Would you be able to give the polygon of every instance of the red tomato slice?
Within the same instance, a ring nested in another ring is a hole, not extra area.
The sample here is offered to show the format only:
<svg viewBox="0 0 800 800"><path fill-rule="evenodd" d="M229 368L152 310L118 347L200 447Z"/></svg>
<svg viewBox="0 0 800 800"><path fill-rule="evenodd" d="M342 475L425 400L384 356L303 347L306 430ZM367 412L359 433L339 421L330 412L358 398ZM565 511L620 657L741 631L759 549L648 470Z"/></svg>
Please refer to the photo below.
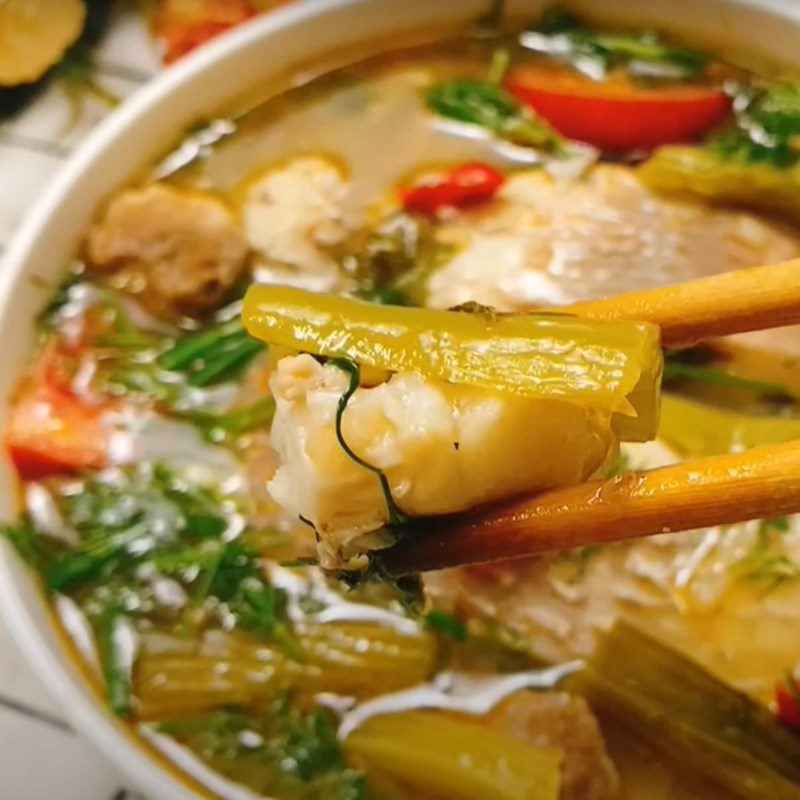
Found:
<svg viewBox="0 0 800 800"><path fill-rule="evenodd" d="M257 15L258 9L248 0L162 0L159 6L154 25L157 38L165 45L163 60L165 64L170 64L216 36L241 23Z"/></svg>
<svg viewBox="0 0 800 800"><path fill-rule="evenodd" d="M606 151L624 151L694 140L722 122L730 113L730 101L722 91L714 87L677 84L655 88L642 88L625 79L615 78L600 82L589 79L572 70L559 67L530 65L516 68L506 77L505 88L549 123L565 137L588 143Z"/></svg>
<svg viewBox="0 0 800 800"><path fill-rule="evenodd" d="M792 692L785 684L780 684L776 687L775 694L776 714L779 721L789 726L800 730L800 707L797 702L796 697L796 693Z"/></svg>
<svg viewBox="0 0 800 800"><path fill-rule="evenodd" d="M31 479L87 468L99 468L106 465L110 430L102 418L110 404L88 405L63 386L57 356L53 349L47 349L43 354L34 371L24 382L11 410L5 444L22 478Z"/></svg>

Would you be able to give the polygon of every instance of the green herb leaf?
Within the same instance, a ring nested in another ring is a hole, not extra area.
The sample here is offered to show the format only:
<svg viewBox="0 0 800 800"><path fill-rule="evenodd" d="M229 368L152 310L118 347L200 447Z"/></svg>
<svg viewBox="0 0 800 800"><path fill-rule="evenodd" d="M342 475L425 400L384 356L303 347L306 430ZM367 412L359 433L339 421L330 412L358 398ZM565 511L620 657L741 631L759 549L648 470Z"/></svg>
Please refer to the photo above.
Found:
<svg viewBox="0 0 800 800"><path fill-rule="evenodd" d="M253 338L245 331L238 317L199 333L185 337L159 356L157 362L160 367L166 370L186 373L189 385L200 388L238 377L253 359L257 355L264 350L264 344Z"/></svg>
<svg viewBox="0 0 800 800"><path fill-rule="evenodd" d="M390 527L398 527L403 525L409 520L396 504L393 498L387 477L382 470L367 462L359 456L349 447L342 433L342 419L350 399L359 387L360 371L358 364L344 359L334 359L329 362L349 375L349 385L338 401L335 422L335 428L337 440L340 446L353 461L377 476L382 490L387 507Z"/></svg>
<svg viewBox="0 0 800 800"><path fill-rule="evenodd" d="M60 557L66 546L62 541L54 539L44 533L37 531L33 523L29 517L25 516L13 524L0 526L0 534L8 540L23 560L31 567L37 570L42 570Z"/></svg>
<svg viewBox="0 0 800 800"><path fill-rule="evenodd" d="M691 49L666 44L653 32L631 34L594 32L584 27L576 16L562 9L555 8L546 12L537 24L524 33L521 40L525 47L565 61L594 78L602 78L612 67L625 66L633 74L654 78L689 79L699 77L708 65L708 58L704 53Z"/></svg>
<svg viewBox="0 0 800 800"><path fill-rule="evenodd" d="M105 291L87 313L101 321L101 331L85 344L96 365L92 386L99 394L145 398L162 410L194 424L209 442L225 445L255 427L269 424L274 410L270 397L244 408L220 412L191 407L192 390L236 379L264 348L263 344L248 335L237 318L184 337L173 343L163 335L138 329L110 291ZM80 278L74 276L59 289L57 296L42 313L40 324L44 331L52 330L61 310L80 286Z"/></svg>
<svg viewBox="0 0 800 800"><path fill-rule="evenodd" d="M787 533L790 529L790 519L786 516L781 516L763 520L761 524L762 529L765 528L774 530L780 533Z"/></svg>
<svg viewBox="0 0 800 800"><path fill-rule="evenodd" d="M84 479L76 492L74 483L53 483L53 495L64 521L79 537L79 545L63 551L44 567L46 585L53 591L72 592L109 574L132 570L155 552L171 548L183 540L190 543L209 538L218 539L228 526L228 521L220 510L220 499L204 488L190 485L176 479L168 470L157 465L124 471L111 477L99 476Z"/></svg>
<svg viewBox="0 0 800 800"><path fill-rule="evenodd" d="M258 794L302 796L312 800L365 800L367 795L363 775L347 767L336 737L334 724L328 711L317 708L306 714L294 709L285 698L259 716L234 711L220 712L203 717L177 720L160 724L159 730L194 750L210 766L225 776L243 783ZM296 794L303 787L304 794Z"/></svg>
<svg viewBox="0 0 800 800"><path fill-rule="evenodd" d="M789 520L785 516L764 520L760 524L756 539L748 553L730 568L735 576L747 581L762 584L766 594L786 583L800 579L800 565L794 562L783 550L783 543L779 540L789 529Z"/></svg>
<svg viewBox="0 0 800 800"><path fill-rule="evenodd" d="M429 108L441 116L481 126L500 138L518 145L541 149L554 154L562 154L566 143L547 123L537 117L502 88L490 81L462 78L433 86L428 92L426 102Z"/></svg>
<svg viewBox="0 0 800 800"><path fill-rule="evenodd" d="M101 616L98 627L97 636L102 672L105 683L107 700L113 712L122 717L131 716L133 709L131 679L132 661L133 653L127 653L123 627L127 621L126 615L118 605L112 605Z"/></svg>
<svg viewBox="0 0 800 800"><path fill-rule="evenodd" d="M427 293L427 283L429 276L453 254L453 247L438 242L431 221L420 216L398 212L384 219L375 228L361 231L347 242L338 255L344 274L355 279L358 285L356 293L359 297L389 305L424 305Z"/></svg>
<svg viewBox="0 0 800 800"><path fill-rule="evenodd" d="M425 606L425 598L422 581L419 574L412 574L401 576L390 575L382 566L379 554L375 554L370 560L366 568L361 570L344 570L338 573L337 577L349 590L354 592L369 591L370 587L377 585L393 592L395 598L410 617L419 617Z"/></svg>
<svg viewBox="0 0 800 800"><path fill-rule="evenodd" d="M619 452L612 463L606 468L605 477L608 478L615 477L623 473L631 470L631 466L630 459L627 454L623 452Z"/></svg>
<svg viewBox="0 0 800 800"><path fill-rule="evenodd" d="M273 398L267 398L248 406L228 412L218 413L196 410L176 412L176 416L189 421L198 428L207 441L217 444L224 443L247 432L270 424L274 415L275 405Z"/></svg>
<svg viewBox="0 0 800 800"><path fill-rule="evenodd" d="M749 390L768 395L784 397L793 397L792 393L785 387L778 384L744 378L717 368L691 363L672 358L665 359L663 374L665 378L684 379L711 385Z"/></svg>
<svg viewBox="0 0 800 800"><path fill-rule="evenodd" d="M432 609L424 618L426 627L443 634L456 642L465 642L468 638L468 633L466 625L460 620L451 614L440 609Z"/></svg>
<svg viewBox="0 0 800 800"><path fill-rule="evenodd" d="M721 157L728 161L771 165L780 168L788 168L800 162L800 87L790 83L764 83L755 85L733 87L732 91L734 115L730 124L720 132L711 136L708 141L709 146Z"/></svg>

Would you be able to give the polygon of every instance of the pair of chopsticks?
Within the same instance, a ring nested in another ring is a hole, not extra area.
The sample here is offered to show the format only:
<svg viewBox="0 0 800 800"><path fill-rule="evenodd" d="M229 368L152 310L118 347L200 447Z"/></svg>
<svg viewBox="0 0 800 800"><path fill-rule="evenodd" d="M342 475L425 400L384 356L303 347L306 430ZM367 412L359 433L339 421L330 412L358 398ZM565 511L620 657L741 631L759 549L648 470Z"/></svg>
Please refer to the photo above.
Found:
<svg viewBox="0 0 800 800"><path fill-rule="evenodd" d="M607 480L599 480L546 492L472 513L430 520L420 532L412 532L379 556L385 570L393 575L535 555L545 551L591 545L800 512L800 440L784 444L758 447L742 453L711 457L644 472L629 472ZM570 305L564 311L593 319L646 321L659 325L664 348L687 347L704 339L800 323L800 259L779 264L736 271L671 286Z"/></svg>

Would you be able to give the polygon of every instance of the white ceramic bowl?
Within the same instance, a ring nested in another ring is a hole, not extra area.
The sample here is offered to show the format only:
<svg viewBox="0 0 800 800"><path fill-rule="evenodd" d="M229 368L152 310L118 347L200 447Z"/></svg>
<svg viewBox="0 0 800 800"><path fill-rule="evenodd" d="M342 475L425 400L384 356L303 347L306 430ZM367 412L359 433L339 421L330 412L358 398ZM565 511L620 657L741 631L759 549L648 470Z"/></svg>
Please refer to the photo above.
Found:
<svg viewBox="0 0 800 800"><path fill-rule="evenodd" d="M285 85L292 74L317 58L358 45L359 52L380 51L400 33L447 27L475 18L488 7L489 0L306 0L280 12L260 18L227 35L163 74L121 107L79 149L31 213L4 259L0 276L0 435L8 398L30 346L34 317L50 293L41 284L53 286L101 202L164 152L188 126L266 84ZM29 574L4 542L0 547L0 605L10 627L36 673L58 698L71 722L153 800L189 800L199 796L156 762L101 706L63 648L41 596ZM637 0L578 0L570 5L582 14L634 24L650 23L711 44L750 51L800 68L800 2L796 0ZM0 464L0 508L6 520L16 514L17 489L9 464ZM540 0L511 0L510 11L532 17L543 7Z"/></svg>

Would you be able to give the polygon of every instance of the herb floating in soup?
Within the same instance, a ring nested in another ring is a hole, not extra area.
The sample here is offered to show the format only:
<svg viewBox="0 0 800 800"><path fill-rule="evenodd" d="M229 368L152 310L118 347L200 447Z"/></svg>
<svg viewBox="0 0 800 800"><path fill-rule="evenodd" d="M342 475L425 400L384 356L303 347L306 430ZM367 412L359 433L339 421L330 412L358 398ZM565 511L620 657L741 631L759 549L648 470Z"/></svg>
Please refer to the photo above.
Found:
<svg viewBox="0 0 800 800"><path fill-rule="evenodd" d="M380 550L438 516L618 473L800 437L800 377L794 359L757 341L709 342L662 357L657 328L645 323L584 321L546 308L797 257L798 87L790 78L757 74L655 32L593 28L563 11L551 11L519 33L472 36L401 51L341 69L191 135L141 182L110 197L40 317L36 350L19 383L6 423L5 446L20 475L22 509L4 533L38 576L57 619L111 710L190 781L218 795L305 800L649 800L654 797L765 800L800 799L800 521L787 516L389 581L381 579Z"/></svg>

